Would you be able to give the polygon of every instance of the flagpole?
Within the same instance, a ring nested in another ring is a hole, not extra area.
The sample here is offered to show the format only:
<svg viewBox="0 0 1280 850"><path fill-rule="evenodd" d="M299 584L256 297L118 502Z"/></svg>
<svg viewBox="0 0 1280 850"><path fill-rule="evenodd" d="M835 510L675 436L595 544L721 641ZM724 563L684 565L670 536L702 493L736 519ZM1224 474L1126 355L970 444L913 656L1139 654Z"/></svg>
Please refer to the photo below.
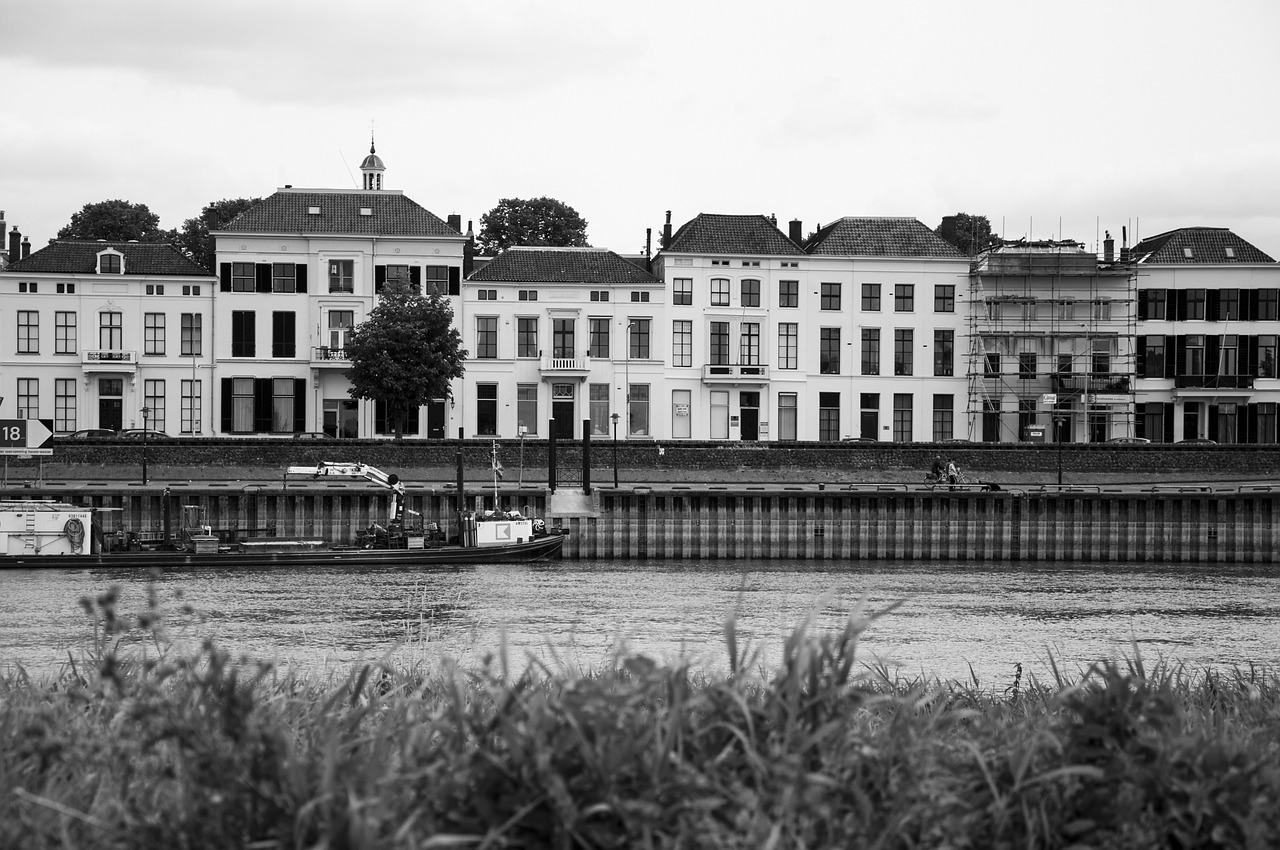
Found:
<svg viewBox="0 0 1280 850"><path fill-rule="evenodd" d="M493 483L494 499L494 509L496 512L499 508L498 497L498 463L496 453L496 441L493 441L491 447L491 466Z"/></svg>

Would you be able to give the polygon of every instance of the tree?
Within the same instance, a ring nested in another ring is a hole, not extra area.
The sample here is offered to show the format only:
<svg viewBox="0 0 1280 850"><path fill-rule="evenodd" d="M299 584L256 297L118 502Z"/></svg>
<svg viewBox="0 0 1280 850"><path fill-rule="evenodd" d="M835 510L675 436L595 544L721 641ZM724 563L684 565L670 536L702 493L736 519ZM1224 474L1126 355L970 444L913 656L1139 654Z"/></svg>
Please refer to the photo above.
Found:
<svg viewBox="0 0 1280 850"><path fill-rule="evenodd" d="M209 271L214 271L216 259L215 240L209 232L223 229L238 215L258 203L260 198L219 199L206 205L198 217L186 219L181 227L176 233L175 244L191 259Z"/></svg>
<svg viewBox="0 0 1280 850"><path fill-rule="evenodd" d="M999 242L999 236L992 233L988 217L960 212L952 216L944 216L940 224L934 231L942 238L968 256L974 256Z"/></svg>
<svg viewBox="0 0 1280 850"><path fill-rule="evenodd" d="M69 223L58 231L57 238L62 239L156 242L167 241L173 237L173 232L159 230L159 216L151 212L145 204L136 204L119 199L86 204L80 211L73 214Z"/></svg>
<svg viewBox="0 0 1280 850"><path fill-rule="evenodd" d="M478 243L480 253L495 254L509 247L522 246L589 247L586 237L587 222L572 207L554 198L542 197L528 200L518 199L503 199L480 219L481 227Z"/></svg>
<svg viewBox="0 0 1280 850"><path fill-rule="evenodd" d="M405 418L434 398L452 398L451 380L462 377L467 353L461 346L461 335L452 325L452 310L444 297L434 292L424 296L406 283L388 280L380 294L378 304L364 321L351 330L344 346L353 366L345 373L352 386L348 391L351 398L379 401L384 405L388 424L394 424L396 439L402 438Z"/></svg>

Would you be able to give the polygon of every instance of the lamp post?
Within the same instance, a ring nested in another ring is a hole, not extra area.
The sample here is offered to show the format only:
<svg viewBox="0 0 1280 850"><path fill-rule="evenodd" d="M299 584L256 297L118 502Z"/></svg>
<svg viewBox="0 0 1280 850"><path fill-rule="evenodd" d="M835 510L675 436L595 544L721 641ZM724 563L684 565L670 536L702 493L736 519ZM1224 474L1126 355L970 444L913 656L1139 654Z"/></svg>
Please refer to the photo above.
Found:
<svg viewBox="0 0 1280 850"><path fill-rule="evenodd" d="M143 406L141 411L144 423L142 442L142 484L146 486L148 477L147 468L147 443L146 443L150 410L148 406Z"/></svg>
<svg viewBox="0 0 1280 850"><path fill-rule="evenodd" d="M614 412L611 417L613 428L613 461L614 483L614 489L618 489L619 485L618 476L617 437L617 430L618 422L620 417L618 413Z"/></svg>
<svg viewBox="0 0 1280 850"><path fill-rule="evenodd" d="M1066 419L1059 411L1054 418L1056 426L1055 437L1058 444L1057 449L1057 482L1059 487L1063 485L1062 448L1062 427Z"/></svg>

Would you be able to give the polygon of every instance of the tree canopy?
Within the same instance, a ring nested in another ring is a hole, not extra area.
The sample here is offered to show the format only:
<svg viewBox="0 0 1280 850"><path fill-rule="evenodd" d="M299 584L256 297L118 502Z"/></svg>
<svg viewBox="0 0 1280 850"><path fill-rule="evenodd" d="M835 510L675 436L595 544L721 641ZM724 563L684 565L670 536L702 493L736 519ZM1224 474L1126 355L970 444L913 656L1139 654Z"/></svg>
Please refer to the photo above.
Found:
<svg viewBox="0 0 1280 850"><path fill-rule="evenodd" d="M510 247L519 246L589 247L586 237L587 222L570 206L554 198L542 197L527 200L510 198L503 199L480 219L481 229L478 239L478 248L483 254L495 254Z"/></svg>
<svg viewBox="0 0 1280 850"><path fill-rule="evenodd" d="M968 256L975 256L999 242L999 236L992 233L988 217L960 212L951 216L945 216L935 231L942 238Z"/></svg>
<svg viewBox="0 0 1280 850"><path fill-rule="evenodd" d="M352 364L346 375L352 386L348 392L352 398L383 402L389 426L393 423L397 439L402 438L405 419L431 400L452 397L451 381L463 376L467 352L462 347L460 333L451 326L452 310L445 298L434 292L424 296L409 284L397 281L388 281L380 293L378 303L369 316L348 334L345 351Z"/></svg>
<svg viewBox="0 0 1280 850"><path fill-rule="evenodd" d="M180 229L175 232L175 243L188 257L208 270L213 271L216 263L215 240L209 232L222 229L239 214L259 202L261 198L238 198L215 201L205 205L198 217L186 219Z"/></svg>
<svg viewBox="0 0 1280 850"><path fill-rule="evenodd" d="M57 238L92 240L158 242L170 240L173 236L172 231L162 231L159 227L159 216L151 211L145 204L135 204L125 200L117 199L87 204L79 211L72 215L69 223L58 231Z"/></svg>

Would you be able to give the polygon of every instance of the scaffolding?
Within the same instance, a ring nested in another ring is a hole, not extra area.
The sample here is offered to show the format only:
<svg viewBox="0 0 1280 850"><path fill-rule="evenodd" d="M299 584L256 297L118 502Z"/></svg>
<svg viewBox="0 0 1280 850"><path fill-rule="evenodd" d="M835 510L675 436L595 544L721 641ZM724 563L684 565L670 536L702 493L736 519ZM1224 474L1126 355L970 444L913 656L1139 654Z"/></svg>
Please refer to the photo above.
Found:
<svg viewBox="0 0 1280 850"><path fill-rule="evenodd" d="M1102 259L1073 240L1007 241L977 257L971 269L967 369L969 438L986 442L1098 442L1134 434L1137 313L1137 279L1125 249L1115 262L1109 238Z"/></svg>

